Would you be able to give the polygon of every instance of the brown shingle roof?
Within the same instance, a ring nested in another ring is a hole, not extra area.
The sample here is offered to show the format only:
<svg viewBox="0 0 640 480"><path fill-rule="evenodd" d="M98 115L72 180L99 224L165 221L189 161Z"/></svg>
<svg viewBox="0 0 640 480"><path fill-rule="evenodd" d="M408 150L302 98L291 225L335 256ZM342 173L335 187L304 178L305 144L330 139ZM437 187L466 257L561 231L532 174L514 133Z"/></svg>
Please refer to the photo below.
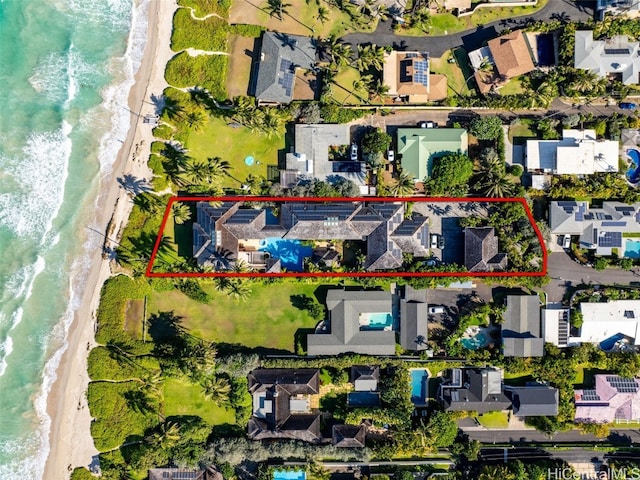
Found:
<svg viewBox="0 0 640 480"><path fill-rule="evenodd" d="M532 60L530 51L525 38L521 31L518 30L489 41L488 45L495 62L496 67L500 76L506 79L515 77L532 71L535 67Z"/></svg>

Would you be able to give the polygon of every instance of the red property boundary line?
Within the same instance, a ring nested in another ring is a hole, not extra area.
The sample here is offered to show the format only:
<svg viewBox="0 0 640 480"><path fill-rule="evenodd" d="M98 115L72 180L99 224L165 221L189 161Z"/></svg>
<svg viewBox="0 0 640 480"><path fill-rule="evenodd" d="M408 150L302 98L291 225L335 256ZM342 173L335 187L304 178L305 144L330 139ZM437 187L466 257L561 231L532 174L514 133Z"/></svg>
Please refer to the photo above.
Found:
<svg viewBox="0 0 640 480"><path fill-rule="evenodd" d="M531 211L524 198L494 198L472 197L276 197L254 196L233 196L211 197L187 196L185 197L171 197L168 202L150 260L145 273L147 277L183 278L202 277L544 277L547 272L547 252L541 232L535 222ZM266 273L247 272L241 273L219 272L202 273L194 272L175 273L151 272L153 267L164 231L174 202L200 202L198 201L235 202L377 202L420 202L437 203L454 202L501 203L520 203L524 209L541 246L543 258L542 270L537 272L388 272L384 271L376 272L316 272L312 273L296 272Z"/></svg>

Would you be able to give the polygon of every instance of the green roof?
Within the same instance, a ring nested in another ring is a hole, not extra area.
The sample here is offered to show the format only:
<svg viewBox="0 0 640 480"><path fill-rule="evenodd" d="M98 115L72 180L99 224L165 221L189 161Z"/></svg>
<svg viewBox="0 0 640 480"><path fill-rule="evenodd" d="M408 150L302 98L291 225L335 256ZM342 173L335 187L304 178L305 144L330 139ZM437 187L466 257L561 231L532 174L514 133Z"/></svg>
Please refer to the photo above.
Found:
<svg viewBox="0 0 640 480"><path fill-rule="evenodd" d="M401 158L401 165L404 170L412 174L418 182L430 175L433 159L451 153L467 153L468 137L466 130L461 128L400 128L397 132L397 151Z"/></svg>

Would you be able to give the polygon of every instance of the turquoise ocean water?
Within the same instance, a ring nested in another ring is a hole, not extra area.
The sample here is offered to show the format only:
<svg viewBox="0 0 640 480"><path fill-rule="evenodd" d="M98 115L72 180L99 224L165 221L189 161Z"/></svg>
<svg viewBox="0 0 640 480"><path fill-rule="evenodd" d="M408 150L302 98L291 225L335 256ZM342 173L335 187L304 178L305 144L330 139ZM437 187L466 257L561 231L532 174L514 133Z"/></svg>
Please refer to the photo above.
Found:
<svg viewBox="0 0 640 480"><path fill-rule="evenodd" d="M0 198L0 480L40 479L49 450L50 419L46 412L46 400L62 353L66 346L66 335L88 271L88 253L101 245L101 238L87 228L93 226L99 181L108 175L129 127L129 114L126 108L128 93L142 54L146 32L148 0L0 0Z"/></svg>

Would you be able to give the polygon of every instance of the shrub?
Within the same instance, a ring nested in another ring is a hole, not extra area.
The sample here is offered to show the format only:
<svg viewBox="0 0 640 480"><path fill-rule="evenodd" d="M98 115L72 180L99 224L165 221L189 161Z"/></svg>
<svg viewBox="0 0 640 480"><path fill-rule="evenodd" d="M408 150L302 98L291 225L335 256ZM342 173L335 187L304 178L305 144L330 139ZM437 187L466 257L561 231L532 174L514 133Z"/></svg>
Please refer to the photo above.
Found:
<svg viewBox="0 0 640 480"><path fill-rule="evenodd" d="M597 258L594 264L594 269L600 271L606 269L609 264L609 261L604 257L600 257L598 258Z"/></svg>
<svg viewBox="0 0 640 480"><path fill-rule="evenodd" d="M71 480L95 480L96 477L93 476L89 470L83 467L78 467L73 470L73 471L71 475Z"/></svg>
<svg viewBox="0 0 640 480"><path fill-rule="evenodd" d="M517 164L513 164L510 169L510 174L516 177L521 177L521 176L523 173L523 168L521 165Z"/></svg>
<svg viewBox="0 0 640 480"><path fill-rule="evenodd" d="M162 124L153 128L152 132L154 137L166 140L170 140L173 134L173 130L170 125Z"/></svg>
<svg viewBox="0 0 640 480"><path fill-rule="evenodd" d="M227 50L227 39L226 24L224 20L214 16L210 17L205 20L194 20L189 9L183 8L177 9L173 19L173 28L171 38L171 49L178 52L185 49L190 48L201 50L219 52Z"/></svg>
<svg viewBox="0 0 640 480"><path fill-rule="evenodd" d="M351 109L343 108L342 106L334 104L323 103L321 106L321 116L324 120L325 123L336 123L338 124L347 123L362 117L368 113L368 111L363 109Z"/></svg>
<svg viewBox="0 0 640 480"><path fill-rule="evenodd" d="M245 37L250 37L257 38L267 29L264 27L259 25L241 24L234 24L229 26L229 33L239 35Z"/></svg>
<svg viewBox="0 0 640 480"><path fill-rule="evenodd" d="M493 140L502 135L502 122L498 116L486 116L484 117L475 117L470 124L469 133L470 133L480 140Z"/></svg>
<svg viewBox="0 0 640 480"><path fill-rule="evenodd" d="M167 64L165 72L165 78L170 85L177 88L185 88L199 86L207 89L215 100L223 100L227 98L227 94L224 86L226 77L227 65L227 60L226 56L218 55L202 55L194 57L185 52L181 52L173 57Z"/></svg>
<svg viewBox="0 0 640 480"><path fill-rule="evenodd" d="M227 18L231 4L231 0L178 0L178 6L193 8L195 16L201 18L209 14L216 14L222 17Z"/></svg>

